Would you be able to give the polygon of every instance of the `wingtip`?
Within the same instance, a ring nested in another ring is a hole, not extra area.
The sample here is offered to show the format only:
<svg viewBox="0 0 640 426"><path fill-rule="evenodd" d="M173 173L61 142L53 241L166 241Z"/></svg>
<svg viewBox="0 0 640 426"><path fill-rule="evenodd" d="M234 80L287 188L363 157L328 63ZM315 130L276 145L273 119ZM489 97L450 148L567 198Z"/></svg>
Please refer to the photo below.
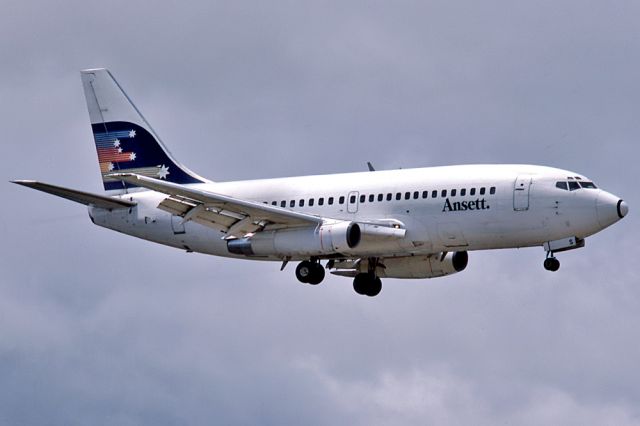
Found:
<svg viewBox="0 0 640 426"><path fill-rule="evenodd" d="M89 69L84 69L80 70L80 73L91 73L101 71L109 71L105 68L87 68Z"/></svg>
<svg viewBox="0 0 640 426"><path fill-rule="evenodd" d="M131 177L138 178L139 176L138 174L132 173L111 173L104 176L106 177L113 178L117 179Z"/></svg>
<svg viewBox="0 0 640 426"><path fill-rule="evenodd" d="M12 180L9 182L16 184L27 186L33 185L37 183L37 181L33 180L21 180L17 179L19 180Z"/></svg>

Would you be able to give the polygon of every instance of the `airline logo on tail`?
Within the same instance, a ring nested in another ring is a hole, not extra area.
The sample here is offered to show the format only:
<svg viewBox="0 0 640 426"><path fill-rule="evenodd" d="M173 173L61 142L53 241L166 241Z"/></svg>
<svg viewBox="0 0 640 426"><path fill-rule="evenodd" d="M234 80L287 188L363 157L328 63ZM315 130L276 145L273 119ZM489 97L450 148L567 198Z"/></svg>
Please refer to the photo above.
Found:
<svg viewBox="0 0 640 426"><path fill-rule="evenodd" d="M124 151L122 140L125 138L134 138L137 132L133 129L127 132L127 131L96 133L94 135L101 170L103 173L113 171L115 167L114 163L130 162L136 160L136 153Z"/></svg>
<svg viewBox="0 0 640 426"><path fill-rule="evenodd" d="M124 171L154 178L175 181L182 183L194 183L199 181L187 174L174 164L150 133L145 129L135 124L127 122L96 123L92 126L99 164L105 189L122 189L124 183L109 176L110 174Z"/></svg>

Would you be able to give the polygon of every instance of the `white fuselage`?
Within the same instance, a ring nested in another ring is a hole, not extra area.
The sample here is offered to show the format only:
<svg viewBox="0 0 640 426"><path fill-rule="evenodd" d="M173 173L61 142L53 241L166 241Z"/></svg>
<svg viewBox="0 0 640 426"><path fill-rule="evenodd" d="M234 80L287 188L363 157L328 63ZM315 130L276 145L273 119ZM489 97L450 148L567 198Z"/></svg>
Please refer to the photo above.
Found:
<svg viewBox="0 0 640 426"><path fill-rule="evenodd" d="M616 204L619 198L600 189L563 190L555 186L557 182L577 179L588 181L586 177L564 170L547 167L526 165L463 165L439 167L215 183L193 185L207 191L243 199L263 202L322 217L354 221L397 220L406 228L406 237L389 252L376 254L382 257L418 255L459 250L479 250L539 246L546 242L576 237L581 239L593 234L619 220ZM95 224L155 242L191 251L227 257L244 257L229 253L224 233L164 212L156 208L167 195L147 190L124 194L121 198L137 202L136 207L111 211L90 207L90 214ZM276 255L263 260L279 260ZM299 259L308 257L301 252Z"/></svg>

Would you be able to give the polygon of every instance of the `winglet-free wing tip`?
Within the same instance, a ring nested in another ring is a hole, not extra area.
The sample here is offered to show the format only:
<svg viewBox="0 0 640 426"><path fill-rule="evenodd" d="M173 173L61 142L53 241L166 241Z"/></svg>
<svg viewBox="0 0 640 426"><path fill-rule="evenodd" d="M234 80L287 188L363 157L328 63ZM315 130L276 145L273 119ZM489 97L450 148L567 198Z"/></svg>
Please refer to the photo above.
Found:
<svg viewBox="0 0 640 426"><path fill-rule="evenodd" d="M32 186L38 183L37 181L33 180L10 180L11 183L17 184L25 186Z"/></svg>

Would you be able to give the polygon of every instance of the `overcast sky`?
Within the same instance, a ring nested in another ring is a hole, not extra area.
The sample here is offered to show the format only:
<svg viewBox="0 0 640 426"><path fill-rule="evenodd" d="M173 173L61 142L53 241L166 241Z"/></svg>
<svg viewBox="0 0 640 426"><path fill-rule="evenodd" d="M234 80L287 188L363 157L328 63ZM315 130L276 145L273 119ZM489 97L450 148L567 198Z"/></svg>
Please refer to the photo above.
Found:
<svg viewBox="0 0 640 426"><path fill-rule="evenodd" d="M0 112L2 119L0 258L0 425L267 424L445 425L640 424L640 314L638 148L640 133L640 4L636 1L596 2L575 1L273 2L99 2L7 1L0 12ZM178 159L200 174L217 181L366 170L366 160L381 169L480 162L544 164L581 172L630 203L629 217L586 241L586 248L558 255L563 265L557 274L544 271L542 248L471 253L469 267L461 274L434 280L386 280L381 295L373 299L355 295L350 280L331 276L317 288L297 283L292 266L279 273L279 265L188 254L93 226L82 206L8 183L9 179L30 178L100 193L100 177L78 70L108 66Z"/></svg>

